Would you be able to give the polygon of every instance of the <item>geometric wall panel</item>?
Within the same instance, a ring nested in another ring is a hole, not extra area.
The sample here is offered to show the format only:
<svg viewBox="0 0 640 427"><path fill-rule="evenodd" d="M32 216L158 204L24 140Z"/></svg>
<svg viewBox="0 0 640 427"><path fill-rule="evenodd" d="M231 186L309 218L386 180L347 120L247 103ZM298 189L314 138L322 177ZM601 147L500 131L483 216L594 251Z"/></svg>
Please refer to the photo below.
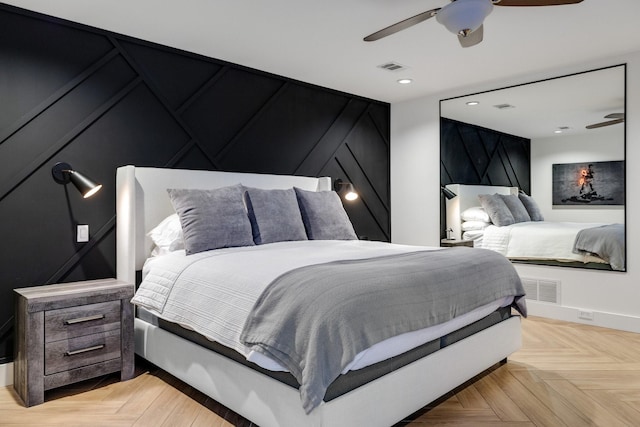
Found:
<svg viewBox="0 0 640 427"><path fill-rule="evenodd" d="M441 185L451 184L516 186L530 195L530 139L515 136L453 120L441 118Z"/></svg>
<svg viewBox="0 0 640 427"><path fill-rule="evenodd" d="M520 137L441 117L440 122L441 135L440 142L440 185L455 184L509 186L516 186L528 194L530 194L530 139ZM446 217L444 198L441 198L441 219ZM441 237L445 237L445 223L444 218L441 222Z"/></svg>
<svg viewBox="0 0 640 427"><path fill-rule="evenodd" d="M330 176L352 182L358 188L359 200L344 204L358 234L374 240L390 241L389 148L390 104L339 92L217 60L0 4L0 189L0 234L4 240L0 250L0 363L12 360L13 288L115 276L115 169L126 164L146 166L321 176ZM51 166L63 160L105 186L91 199L83 200L75 190L55 183L51 177ZM76 224L89 224L90 240L86 243L75 242Z"/></svg>

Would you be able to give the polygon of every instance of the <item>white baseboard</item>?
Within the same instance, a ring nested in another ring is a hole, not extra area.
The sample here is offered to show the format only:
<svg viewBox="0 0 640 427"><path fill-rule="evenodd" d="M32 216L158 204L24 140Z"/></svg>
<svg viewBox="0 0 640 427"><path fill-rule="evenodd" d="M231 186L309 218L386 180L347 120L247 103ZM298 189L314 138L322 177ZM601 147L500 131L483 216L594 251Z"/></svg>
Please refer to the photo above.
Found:
<svg viewBox="0 0 640 427"><path fill-rule="evenodd" d="M640 333L640 317L620 314L597 311L588 311L594 315L592 320L585 320L578 317L579 311L586 311L580 308L564 306L536 301L527 300L527 306L529 315L542 317L590 325L620 330L638 333Z"/></svg>
<svg viewBox="0 0 640 427"><path fill-rule="evenodd" d="M4 387L7 386L12 385L14 381L13 376L13 362L0 365L0 387Z"/></svg>

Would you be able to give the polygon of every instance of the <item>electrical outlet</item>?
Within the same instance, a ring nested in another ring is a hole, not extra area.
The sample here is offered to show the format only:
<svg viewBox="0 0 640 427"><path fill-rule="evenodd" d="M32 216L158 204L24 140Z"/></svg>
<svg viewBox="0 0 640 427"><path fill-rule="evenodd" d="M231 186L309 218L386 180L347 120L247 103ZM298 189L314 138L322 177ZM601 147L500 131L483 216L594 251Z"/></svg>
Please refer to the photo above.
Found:
<svg viewBox="0 0 640 427"><path fill-rule="evenodd" d="M89 226L87 225L77 225L77 242L81 243L90 241L89 240Z"/></svg>
<svg viewBox="0 0 640 427"><path fill-rule="evenodd" d="M578 312L578 318L584 320L590 320L590 321L594 320L594 314L592 311L580 310Z"/></svg>

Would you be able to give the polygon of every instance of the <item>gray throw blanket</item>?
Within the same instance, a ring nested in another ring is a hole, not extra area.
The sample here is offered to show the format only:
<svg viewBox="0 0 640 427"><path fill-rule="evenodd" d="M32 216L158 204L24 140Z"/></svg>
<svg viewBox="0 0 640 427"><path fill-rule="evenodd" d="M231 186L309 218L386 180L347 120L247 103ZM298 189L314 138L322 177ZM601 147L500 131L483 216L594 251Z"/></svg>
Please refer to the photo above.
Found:
<svg viewBox="0 0 640 427"><path fill-rule="evenodd" d="M625 229L623 224L612 224L593 228L583 229L577 233L573 249L573 253L579 253L588 252L597 255L609 263L612 269L617 270L625 270Z"/></svg>
<svg viewBox="0 0 640 427"><path fill-rule="evenodd" d="M258 300L244 327L240 340L247 346L272 358L288 369L298 381L304 410L308 413L321 403L327 388L340 374L343 368L360 352L385 339L445 322L481 306L508 296L516 296L514 307L526 317L525 293L517 272L505 257L489 249L451 248L442 250L414 252L368 259L340 261L304 267L285 273L269 285Z"/></svg>

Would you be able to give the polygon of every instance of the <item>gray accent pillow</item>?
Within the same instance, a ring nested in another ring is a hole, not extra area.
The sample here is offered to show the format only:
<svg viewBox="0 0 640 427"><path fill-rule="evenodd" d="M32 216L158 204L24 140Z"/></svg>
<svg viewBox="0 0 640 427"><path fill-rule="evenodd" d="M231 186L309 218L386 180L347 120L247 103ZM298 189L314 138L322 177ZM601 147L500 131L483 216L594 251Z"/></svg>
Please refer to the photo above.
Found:
<svg viewBox="0 0 640 427"><path fill-rule="evenodd" d="M302 190L294 187L303 221L308 238L312 240L358 240L357 236L347 214L337 193L333 191L324 191L318 192Z"/></svg>
<svg viewBox="0 0 640 427"><path fill-rule="evenodd" d="M477 196L481 205L489 215L490 218L493 224L497 226L504 226L514 224L515 220L511 212L501 197L497 194L491 195L487 194Z"/></svg>
<svg viewBox="0 0 640 427"><path fill-rule="evenodd" d="M246 188L245 198L249 217L252 227L254 241L256 245L284 241L291 241L308 240L298 204L295 191L291 188L283 190L277 189L268 190L253 188Z"/></svg>
<svg viewBox="0 0 640 427"><path fill-rule="evenodd" d="M531 221L530 216L524 205L520 200L518 195L499 195L503 200L512 214L516 223L523 222L527 222Z"/></svg>
<svg viewBox="0 0 640 427"><path fill-rule="evenodd" d="M248 246L254 245L252 234L251 225L244 207L243 196L243 187L238 185L209 190L189 189L167 189L173 207L180 218L185 248L187 255L209 250L227 247Z"/></svg>
<svg viewBox="0 0 640 427"><path fill-rule="evenodd" d="M522 203L526 209L532 221L544 221L543 215L537 203L533 198L522 192L518 196Z"/></svg>

